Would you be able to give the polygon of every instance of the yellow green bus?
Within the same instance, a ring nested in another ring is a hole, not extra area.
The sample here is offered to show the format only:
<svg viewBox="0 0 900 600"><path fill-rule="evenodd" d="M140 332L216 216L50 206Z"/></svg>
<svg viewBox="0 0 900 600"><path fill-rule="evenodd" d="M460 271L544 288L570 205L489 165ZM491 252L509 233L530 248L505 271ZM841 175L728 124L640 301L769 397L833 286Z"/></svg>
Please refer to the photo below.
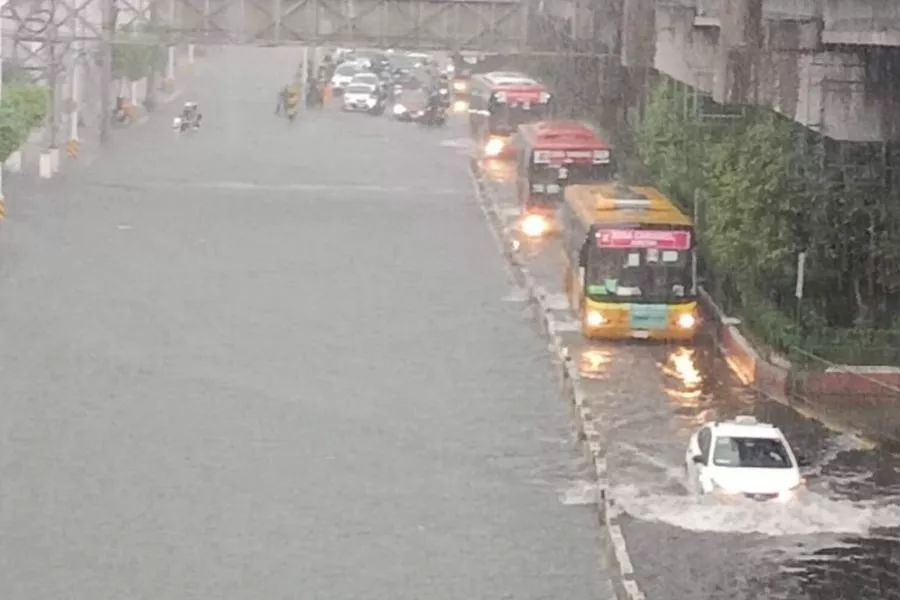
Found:
<svg viewBox="0 0 900 600"><path fill-rule="evenodd" d="M700 320L697 304L695 240L692 220L669 199L653 188L600 183L568 186L565 191L565 201L560 210L560 220L563 227L566 259L565 285L571 306L580 317L584 335L589 338L610 339L643 339L689 341L696 335Z"/></svg>

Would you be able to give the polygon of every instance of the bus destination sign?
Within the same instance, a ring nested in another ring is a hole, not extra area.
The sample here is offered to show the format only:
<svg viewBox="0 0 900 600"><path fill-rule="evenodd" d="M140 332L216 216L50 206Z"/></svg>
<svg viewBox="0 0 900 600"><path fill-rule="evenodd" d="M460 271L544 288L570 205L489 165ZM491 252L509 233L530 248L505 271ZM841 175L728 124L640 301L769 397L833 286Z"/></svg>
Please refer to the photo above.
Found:
<svg viewBox="0 0 900 600"><path fill-rule="evenodd" d="M597 245L601 248L616 248L620 249L637 248L651 248L665 250L689 250L691 246L691 232L682 230L651 230L629 229L601 229L596 232Z"/></svg>

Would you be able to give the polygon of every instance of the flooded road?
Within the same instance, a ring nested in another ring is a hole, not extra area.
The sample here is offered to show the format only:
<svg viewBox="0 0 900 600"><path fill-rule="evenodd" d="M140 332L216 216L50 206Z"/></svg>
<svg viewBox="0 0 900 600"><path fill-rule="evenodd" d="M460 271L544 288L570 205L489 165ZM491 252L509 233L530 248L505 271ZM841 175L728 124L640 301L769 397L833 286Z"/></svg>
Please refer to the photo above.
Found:
<svg viewBox="0 0 900 600"><path fill-rule="evenodd" d="M117 139L94 165L37 185L8 178L9 218L0 228L0 593L4 600L240 599L403 600L437 599L610 600L593 510L560 501L587 476L546 351L514 289L474 199L465 161L445 140L462 137L462 122L440 132L337 110L302 115L293 125L273 115L277 91L291 78L302 55L292 48L215 49L200 64L195 86L181 99L198 101L205 126L194 135L177 136L169 127L178 104Z"/></svg>
<svg viewBox="0 0 900 600"><path fill-rule="evenodd" d="M612 497L624 513L620 519L640 586L650 600L740 599L891 600L900 595L900 456L869 446L854 436L832 432L783 405L764 399L740 385L715 350L711 331L703 331L693 347L665 344L585 342L563 291L563 255L558 240L532 241L519 236L519 254L549 299L571 356L577 361L600 435L607 441ZM798 453L811 459L814 465L806 474L808 490L795 504L779 506L749 502L726 506L716 500L689 496L684 484L684 453L689 436L705 422L732 418L738 415L751 415L781 427ZM514 233L519 212L514 193L512 165L488 160L480 165L497 212L507 229Z"/></svg>

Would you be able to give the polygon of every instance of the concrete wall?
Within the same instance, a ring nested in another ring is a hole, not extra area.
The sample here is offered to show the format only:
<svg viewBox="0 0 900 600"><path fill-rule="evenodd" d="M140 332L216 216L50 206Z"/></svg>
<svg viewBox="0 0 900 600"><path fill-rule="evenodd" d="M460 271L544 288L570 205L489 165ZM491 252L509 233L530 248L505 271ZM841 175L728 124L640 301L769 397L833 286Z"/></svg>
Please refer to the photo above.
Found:
<svg viewBox="0 0 900 600"><path fill-rule="evenodd" d="M656 0L653 66L660 72L710 94L719 102L765 105L835 140L869 142L900 140L900 3L877 0L764 0L761 13L753 0ZM639 64L638 53L649 53L639 44L627 42L633 38L648 39L626 10L622 26L628 28L623 61L626 65ZM898 48L889 47L895 36Z"/></svg>

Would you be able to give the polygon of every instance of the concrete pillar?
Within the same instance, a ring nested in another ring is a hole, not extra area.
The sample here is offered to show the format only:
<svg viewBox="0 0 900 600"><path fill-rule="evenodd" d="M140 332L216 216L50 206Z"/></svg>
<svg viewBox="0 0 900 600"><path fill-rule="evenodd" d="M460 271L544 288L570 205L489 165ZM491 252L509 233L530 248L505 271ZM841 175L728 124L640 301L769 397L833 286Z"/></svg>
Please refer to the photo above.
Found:
<svg viewBox="0 0 900 600"><path fill-rule="evenodd" d="M713 92L714 101L721 103L755 104L759 101L758 94L759 61L763 43L762 12L763 0L720 0L720 17L721 23L715 82Z"/></svg>
<svg viewBox="0 0 900 600"><path fill-rule="evenodd" d="M53 175L53 167L52 156L48 150L41 153L39 159L39 176L43 179L50 179Z"/></svg>

